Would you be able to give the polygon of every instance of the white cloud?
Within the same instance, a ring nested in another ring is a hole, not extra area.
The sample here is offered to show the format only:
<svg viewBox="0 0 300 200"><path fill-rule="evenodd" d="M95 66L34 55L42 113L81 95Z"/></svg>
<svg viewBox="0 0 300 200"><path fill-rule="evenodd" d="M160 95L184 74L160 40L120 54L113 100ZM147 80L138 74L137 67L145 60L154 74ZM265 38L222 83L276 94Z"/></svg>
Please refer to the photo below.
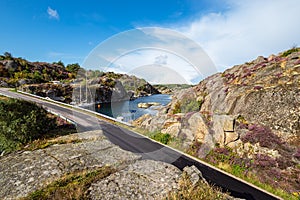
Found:
<svg viewBox="0 0 300 200"><path fill-rule="evenodd" d="M48 58L49 58L53 60L53 59L58 60L70 61L74 62L74 60L78 60L76 61L78 62L84 58L82 56L78 56L70 54L71 53L55 52L50 52L47 54Z"/></svg>
<svg viewBox="0 0 300 200"><path fill-rule="evenodd" d="M199 46L199 45L182 34L173 30L154 27L150 27L146 28L140 28L127 31L118 34L99 44L86 58L82 66L86 68L98 69L104 71L112 71L120 73L125 73L138 75L153 83L196 83L201 79L209 75L216 73L216 69L210 59ZM144 70L143 74L140 70Z"/></svg>
<svg viewBox="0 0 300 200"><path fill-rule="evenodd" d="M192 84L191 80L199 76L191 65L181 58L171 53L156 49L141 49L129 53L124 55L120 57L112 63L112 65L108 67L106 71L113 71L119 73L124 73L138 76L138 77L146 79L148 82L158 84L156 83L165 84L173 84L177 83Z"/></svg>
<svg viewBox="0 0 300 200"><path fill-rule="evenodd" d="M59 15L57 11L58 10L55 10L50 7L48 7L47 12L50 19L54 19L59 20Z"/></svg>
<svg viewBox="0 0 300 200"><path fill-rule="evenodd" d="M298 13L300 9L300 5L298 0L251 0L239 1L227 0L230 6L229 10L222 13L211 13L196 19L184 26L180 25L171 27L177 30L199 43L199 44L211 58L219 70L221 71L236 64L241 64L256 58L260 55L266 56L286 50L296 44L300 45L300 30Z"/></svg>
<svg viewBox="0 0 300 200"><path fill-rule="evenodd" d="M155 58L155 63L158 64L166 65L167 64L168 56L166 55L160 55L156 57Z"/></svg>

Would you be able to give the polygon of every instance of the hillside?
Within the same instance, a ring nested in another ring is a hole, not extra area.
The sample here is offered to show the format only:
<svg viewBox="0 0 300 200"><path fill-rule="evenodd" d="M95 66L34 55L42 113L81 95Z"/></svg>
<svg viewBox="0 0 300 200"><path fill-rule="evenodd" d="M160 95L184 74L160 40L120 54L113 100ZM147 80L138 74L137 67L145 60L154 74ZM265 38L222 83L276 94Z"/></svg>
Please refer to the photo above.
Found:
<svg viewBox="0 0 300 200"><path fill-rule="evenodd" d="M156 88L157 88L158 91L163 94L173 94L178 91L184 89L186 89L192 87L192 85L184 84L158 84L153 86Z"/></svg>
<svg viewBox="0 0 300 200"><path fill-rule="evenodd" d="M79 68L79 64L71 64L66 66L60 61L56 63L52 63L52 64L44 62L30 62L22 58L14 58L10 53L5 53L4 55L0 55L0 86L5 87L16 87L24 84L39 83L43 83L58 80L64 80L67 82L71 80L76 77L76 73Z"/></svg>
<svg viewBox="0 0 300 200"><path fill-rule="evenodd" d="M66 66L60 61L56 63L36 62L30 62L22 58L14 58L10 53L5 53L5 55L0 56L0 87L18 87L20 90L44 97L48 97L52 99L69 103L73 101L73 103L86 102L93 98L93 100L99 103L105 103L113 101L120 101L153 94L159 94L159 91L146 81L137 77L124 74L119 74L111 72L102 72L98 70L88 70L86 71L77 64L70 64ZM88 95L90 99L85 99Z"/></svg>
<svg viewBox="0 0 300 200"><path fill-rule="evenodd" d="M221 73L215 74L205 79L195 86L178 92L174 94L171 103L161 110L157 116L144 115L134 123L143 129L153 132L159 132L164 135L170 135L173 139L168 143L176 147L232 173L286 198L291 198L292 194L300 191L300 111L300 48L294 48L277 55L272 55L267 58L261 56L250 62L235 66Z"/></svg>

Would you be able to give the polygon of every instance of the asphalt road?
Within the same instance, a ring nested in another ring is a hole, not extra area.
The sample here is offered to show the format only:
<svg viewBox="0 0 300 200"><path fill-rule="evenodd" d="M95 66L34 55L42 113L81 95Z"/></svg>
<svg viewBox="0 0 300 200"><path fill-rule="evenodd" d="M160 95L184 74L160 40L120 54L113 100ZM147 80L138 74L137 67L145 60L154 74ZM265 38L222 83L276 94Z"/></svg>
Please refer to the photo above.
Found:
<svg viewBox="0 0 300 200"><path fill-rule="evenodd" d="M163 161L171 164L182 170L186 166L195 165L202 173L204 178L214 185L222 187L224 191L229 191L233 197L248 199L257 199L266 200L277 199L276 197L229 175L221 171L211 167L200 161L193 159L192 158L172 149L155 142L136 133L101 120L88 114L77 111L71 108L67 108L56 104L32 97L8 91L7 89L0 88L0 93L13 97L35 102L42 105L48 109L60 114L76 122L78 126L77 127L79 132L84 132L84 131L101 129L111 142L119 146L123 149L142 155L142 159L149 159Z"/></svg>

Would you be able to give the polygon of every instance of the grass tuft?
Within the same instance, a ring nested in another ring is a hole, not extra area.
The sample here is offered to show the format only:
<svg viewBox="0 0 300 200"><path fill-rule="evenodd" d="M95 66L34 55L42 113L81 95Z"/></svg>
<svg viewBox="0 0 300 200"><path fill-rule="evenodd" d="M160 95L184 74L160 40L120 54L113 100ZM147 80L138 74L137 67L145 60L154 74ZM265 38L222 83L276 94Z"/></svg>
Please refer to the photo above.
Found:
<svg viewBox="0 0 300 200"><path fill-rule="evenodd" d="M204 200L211 200L209 199L219 200L228 199L228 194L226 193L222 193L221 189L215 186L212 186L208 184L202 180L197 183L194 186L186 173L183 173L181 180L179 182L179 189L175 191L170 192L167 197L166 199L169 200L187 200L191 199Z"/></svg>
<svg viewBox="0 0 300 200"><path fill-rule="evenodd" d="M89 171L77 172L70 174L64 176L58 180L41 189L31 193L26 197L21 200L39 200L60 199L67 199L65 200L71 199L88 199L88 189L94 181L101 180L116 171L112 167L105 166L93 171Z"/></svg>

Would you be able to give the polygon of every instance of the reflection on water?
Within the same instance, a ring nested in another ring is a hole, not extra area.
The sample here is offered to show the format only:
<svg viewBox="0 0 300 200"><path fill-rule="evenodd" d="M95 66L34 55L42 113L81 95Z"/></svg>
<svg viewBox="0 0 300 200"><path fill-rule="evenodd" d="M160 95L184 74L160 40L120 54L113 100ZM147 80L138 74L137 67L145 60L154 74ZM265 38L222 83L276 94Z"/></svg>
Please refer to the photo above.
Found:
<svg viewBox="0 0 300 200"><path fill-rule="evenodd" d="M143 97L138 98L132 101L127 101L108 103L104 103L100 104L100 108L99 109L97 104L96 107L96 112L98 112L107 115L111 117L118 118L122 117L124 122L125 121L127 122L136 119L141 116L148 113L152 115L154 115L158 112L155 110L155 107L151 107L147 109L139 108L138 109L138 104L144 102L144 103L149 102L157 102L164 106L168 104L171 100L171 99L170 95L162 94L156 94L158 95L154 95Z"/></svg>

